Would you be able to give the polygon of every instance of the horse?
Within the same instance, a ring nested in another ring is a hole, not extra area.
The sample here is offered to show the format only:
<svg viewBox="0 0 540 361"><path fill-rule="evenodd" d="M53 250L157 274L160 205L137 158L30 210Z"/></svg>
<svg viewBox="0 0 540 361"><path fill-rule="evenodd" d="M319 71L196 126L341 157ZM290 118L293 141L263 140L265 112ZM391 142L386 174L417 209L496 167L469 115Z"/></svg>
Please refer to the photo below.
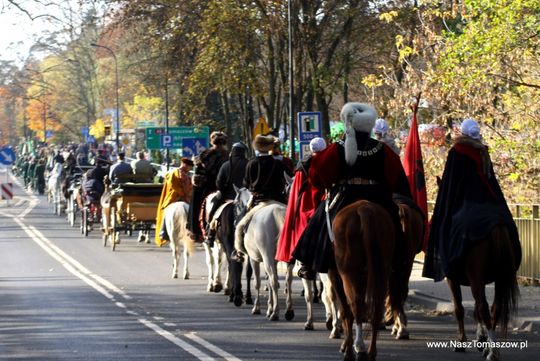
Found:
<svg viewBox="0 0 540 361"><path fill-rule="evenodd" d="M244 296L242 290L241 280L243 269L243 264L230 259L234 250L235 218L234 202L229 202L222 206L223 208L215 220L216 238L215 244L219 243L227 257L228 265L228 278L227 286L225 293L229 295L229 301L235 303L233 304L238 307L244 303ZM245 304L253 304L250 284L253 271L250 263L247 261L246 272L246 277L247 283L245 299Z"/></svg>
<svg viewBox="0 0 540 361"><path fill-rule="evenodd" d="M415 256L419 251L424 238L424 217L420 211L402 202L396 202L398 206L400 220L406 243L405 248L405 261L406 265L403 273L399 274L392 274L389 287L395 289L395 293L399 295L399 300L392 305L390 301L390 296L387 294L385 321L387 325L393 324L391 333L397 339L409 339L409 333L407 329L407 318L404 309L404 305L407 298L409 289L408 285L413 266Z"/></svg>
<svg viewBox="0 0 540 361"><path fill-rule="evenodd" d="M223 284L221 274L223 250L223 246L218 238L216 243L211 247L205 242L203 246L205 250L207 269L208 267L208 280L207 291L218 293L223 289ZM218 192L213 192L207 196L203 202L202 209L204 216L204 223L207 224L215 221L210 219L209 218L209 214L213 206L213 203L217 201L215 198ZM227 279L225 283L227 286L229 283L229 278L227 272ZM203 231L207 227L202 227ZM213 225L214 229L215 225Z"/></svg>
<svg viewBox="0 0 540 361"><path fill-rule="evenodd" d="M260 262L264 263L265 270L269 278L269 292L268 307L266 315L268 319L275 321L279 320L278 289L277 263L274 258L276 253L277 243L284 222L286 206L278 202L262 202L253 208L238 222L235 233L235 244L242 243L242 239L255 275L255 286L256 296L252 314L260 314ZM245 188L235 188L237 193L235 204L237 217L245 212L251 199L251 193ZM286 302L287 308L286 319L292 319L290 312L292 304L292 296L289 289ZM292 263L287 266L287 277L292 277Z"/></svg>
<svg viewBox="0 0 540 361"><path fill-rule="evenodd" d="M163 217L166 231L170 239L170 246L173 258L173 265L172 278L178 278L178 271L180 259L180 245L183 245L183 256L184 260L183 275L183 279L187 280L190 276L188 266L188 262L189 254L193 252L194 248L194 243L188 235L188 231L186 227L189 208L189 204L185 202L180 201L169 204L165 209ZM161 225L156 225L156 232L159 232Z"/></svg>
<svg viewBox="0 0 540 361"><path fill-rule="evenodd" d="M344 360L355 360L354 352L358 352L357 359L366 359L375 360L377 352L376 345L379 325L383 317L384 300L387 294L392 265L395 238L393 222L388 212L380 205L364 200L360 200L339 211L334 219L332 228L334 232L334 252L336 267L331 267L328 274L340 300L340 311L344 328L345 337L340 349L344 354ZM362 324L365 320L371 323L371 338L369 348L366 350L362 334ZM353 344L352 331L353 321L356 332L356 337ZM396 301L396 297L391 291L390 295L392 304Z"/></svg>
<svg viewBox="0 0 540 361"><path fill-rule="evenodd" d="M62 215L61 214L62 197L61 186L64 176L64 171L63 167L61 163L55 163L53 168L49 175L47 182L47 197L48 201L53 203L54 209L54 213L58 215Z"/></svg>
<svg viewBox="0 0 540 361"><path fill-rule="evenodd" d="M500 324L502 336L506 335L509 320L512 314L516 312L519 291L516 274L518 267L513 246L506 225L497 225L485 239L480 240L469 250L463 255L463 262L459 265L459 269L450 269L446 279L452 293L456 319L458 323L459 341L466 342L466 336L464 328L464 309L462 303L461 285L470 285L475 302L474 317L477 324L476 336L479 342L491 341L486 348L479 347L487 361L495 361L500 359L499 349L491 346L496 343L496 326ZM495 294L491 309L491 314L485 295L485 285L495 281ZM465 352L465 348L457 347L455 352Z"/></svg>

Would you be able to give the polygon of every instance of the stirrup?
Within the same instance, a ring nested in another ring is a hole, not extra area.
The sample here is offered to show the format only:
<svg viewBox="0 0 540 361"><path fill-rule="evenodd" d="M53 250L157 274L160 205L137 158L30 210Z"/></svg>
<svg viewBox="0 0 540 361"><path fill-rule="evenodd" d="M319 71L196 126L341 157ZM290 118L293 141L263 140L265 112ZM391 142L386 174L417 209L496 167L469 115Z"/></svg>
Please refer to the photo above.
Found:
<svg viewBox="0 0 540 361"><path fill-rule="evenodd" d="M240 252L236 250L232 252L230 256L230 260L235 262L242 263L244 262L244 255Z"/></svg>
<svg viewBox="0 0 540 361"><path fill-rule="evenodd" d="M308 280L315 280L316 273L312 270L304 266L301 266L297 273L298 277Z"/></svg>

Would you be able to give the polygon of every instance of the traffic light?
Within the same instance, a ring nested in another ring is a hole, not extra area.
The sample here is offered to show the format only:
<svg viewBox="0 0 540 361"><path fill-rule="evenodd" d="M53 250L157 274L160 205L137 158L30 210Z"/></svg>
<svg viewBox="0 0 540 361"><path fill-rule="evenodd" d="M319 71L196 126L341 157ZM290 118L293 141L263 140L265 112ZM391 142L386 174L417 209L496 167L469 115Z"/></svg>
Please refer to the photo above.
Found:
<svg viewBox="0 0 540 361"><path fill-rule="evenodd" d="M105 125L104 128L104 133L105 137L107 137L111 135L111 126L109 125Z"/></svg>

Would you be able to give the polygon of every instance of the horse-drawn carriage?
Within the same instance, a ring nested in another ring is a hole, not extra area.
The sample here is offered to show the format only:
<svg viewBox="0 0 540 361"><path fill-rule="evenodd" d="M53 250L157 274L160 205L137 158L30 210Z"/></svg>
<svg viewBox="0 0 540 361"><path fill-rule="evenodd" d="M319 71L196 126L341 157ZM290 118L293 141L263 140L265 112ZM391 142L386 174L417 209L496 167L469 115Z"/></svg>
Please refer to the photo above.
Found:
<svg viewBox="0 0 540 361"><path fill-rule="evenodd" d="M103 241L105 247L108 239L110 241L113 252L119 241L119 235L122 231L131 235L133 231L142 231L147 240L149 237L149 232L155 225L157 209L162 189L162 184L144 183L133 183L129 182L120 184L110 191L110 197L104 202L102 199L103 213L103 229L104 227Z"/></svg>

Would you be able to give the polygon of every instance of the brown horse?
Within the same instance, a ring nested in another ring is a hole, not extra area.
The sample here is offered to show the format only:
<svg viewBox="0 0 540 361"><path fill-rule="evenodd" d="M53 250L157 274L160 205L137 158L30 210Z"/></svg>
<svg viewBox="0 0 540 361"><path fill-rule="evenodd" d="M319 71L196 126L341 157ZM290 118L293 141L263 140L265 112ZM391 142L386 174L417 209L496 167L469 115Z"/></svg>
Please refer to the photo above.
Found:
<svg viewBox="0 0 540 361"><path fill-rule="evenodd" d="M424 217L419 211L403 203L398 203L400 220L406 243L404 257L405 267L404 271L398 275L394 274L391 277L389 286L399 298L392 306L389 295L386 300L386 309L385 320L387 325L393 324L391 333L396 336L396 339L409 339L409 333L407 329L407 318L404 309L404 305L407 298L409 289L408 285L413 266L415 256L419 251L424 238Z"/></svg>
<svg viewBox="0 0 540 361"><path fill-rule="evenodd" d="M395 234L393 222L387 211L379 205L361 199L339 211L333 222L333 228L335 236L334 251L337 269L330 269L329 274L341 303L341 312L345 336L341 349L344 354L344 360L355 360L354 350L358 353L358 359L366 359L375 360L377 352L376 343L378 328L383 316L385 297L387 293L392 264ZM362 321L367 321L371 323L372 334L369 348L367 352L362 335ZM356 336L353 346L352 331L353 321L355 326Z"/></svg>
<svg viewBox="0 0 540 361"><path fill-rule="evenodd" d="M450 270L447 281L453 295L453 299L459 331L459 340L463 346L466 339L464 327L464 309L462 303L461 285L470 285L475 302L474 316L477 323L477 340L483 342L487 340L491 343L496 342L495 330L497 325L500 324L502 335L506 335L508 323L511 316L516 311L519 294L516 273L519 266L508 231L505 226L497 225L487 238L479 241L464 255L462 264ZM495 297L490 312L485 293L485 285L495 281ZM499 349L489 346L484 348L481 344L479 350L485 349L483 355L489 361L499 360ZM455 352L465 352L465 347L457 346Z"/></svg>

